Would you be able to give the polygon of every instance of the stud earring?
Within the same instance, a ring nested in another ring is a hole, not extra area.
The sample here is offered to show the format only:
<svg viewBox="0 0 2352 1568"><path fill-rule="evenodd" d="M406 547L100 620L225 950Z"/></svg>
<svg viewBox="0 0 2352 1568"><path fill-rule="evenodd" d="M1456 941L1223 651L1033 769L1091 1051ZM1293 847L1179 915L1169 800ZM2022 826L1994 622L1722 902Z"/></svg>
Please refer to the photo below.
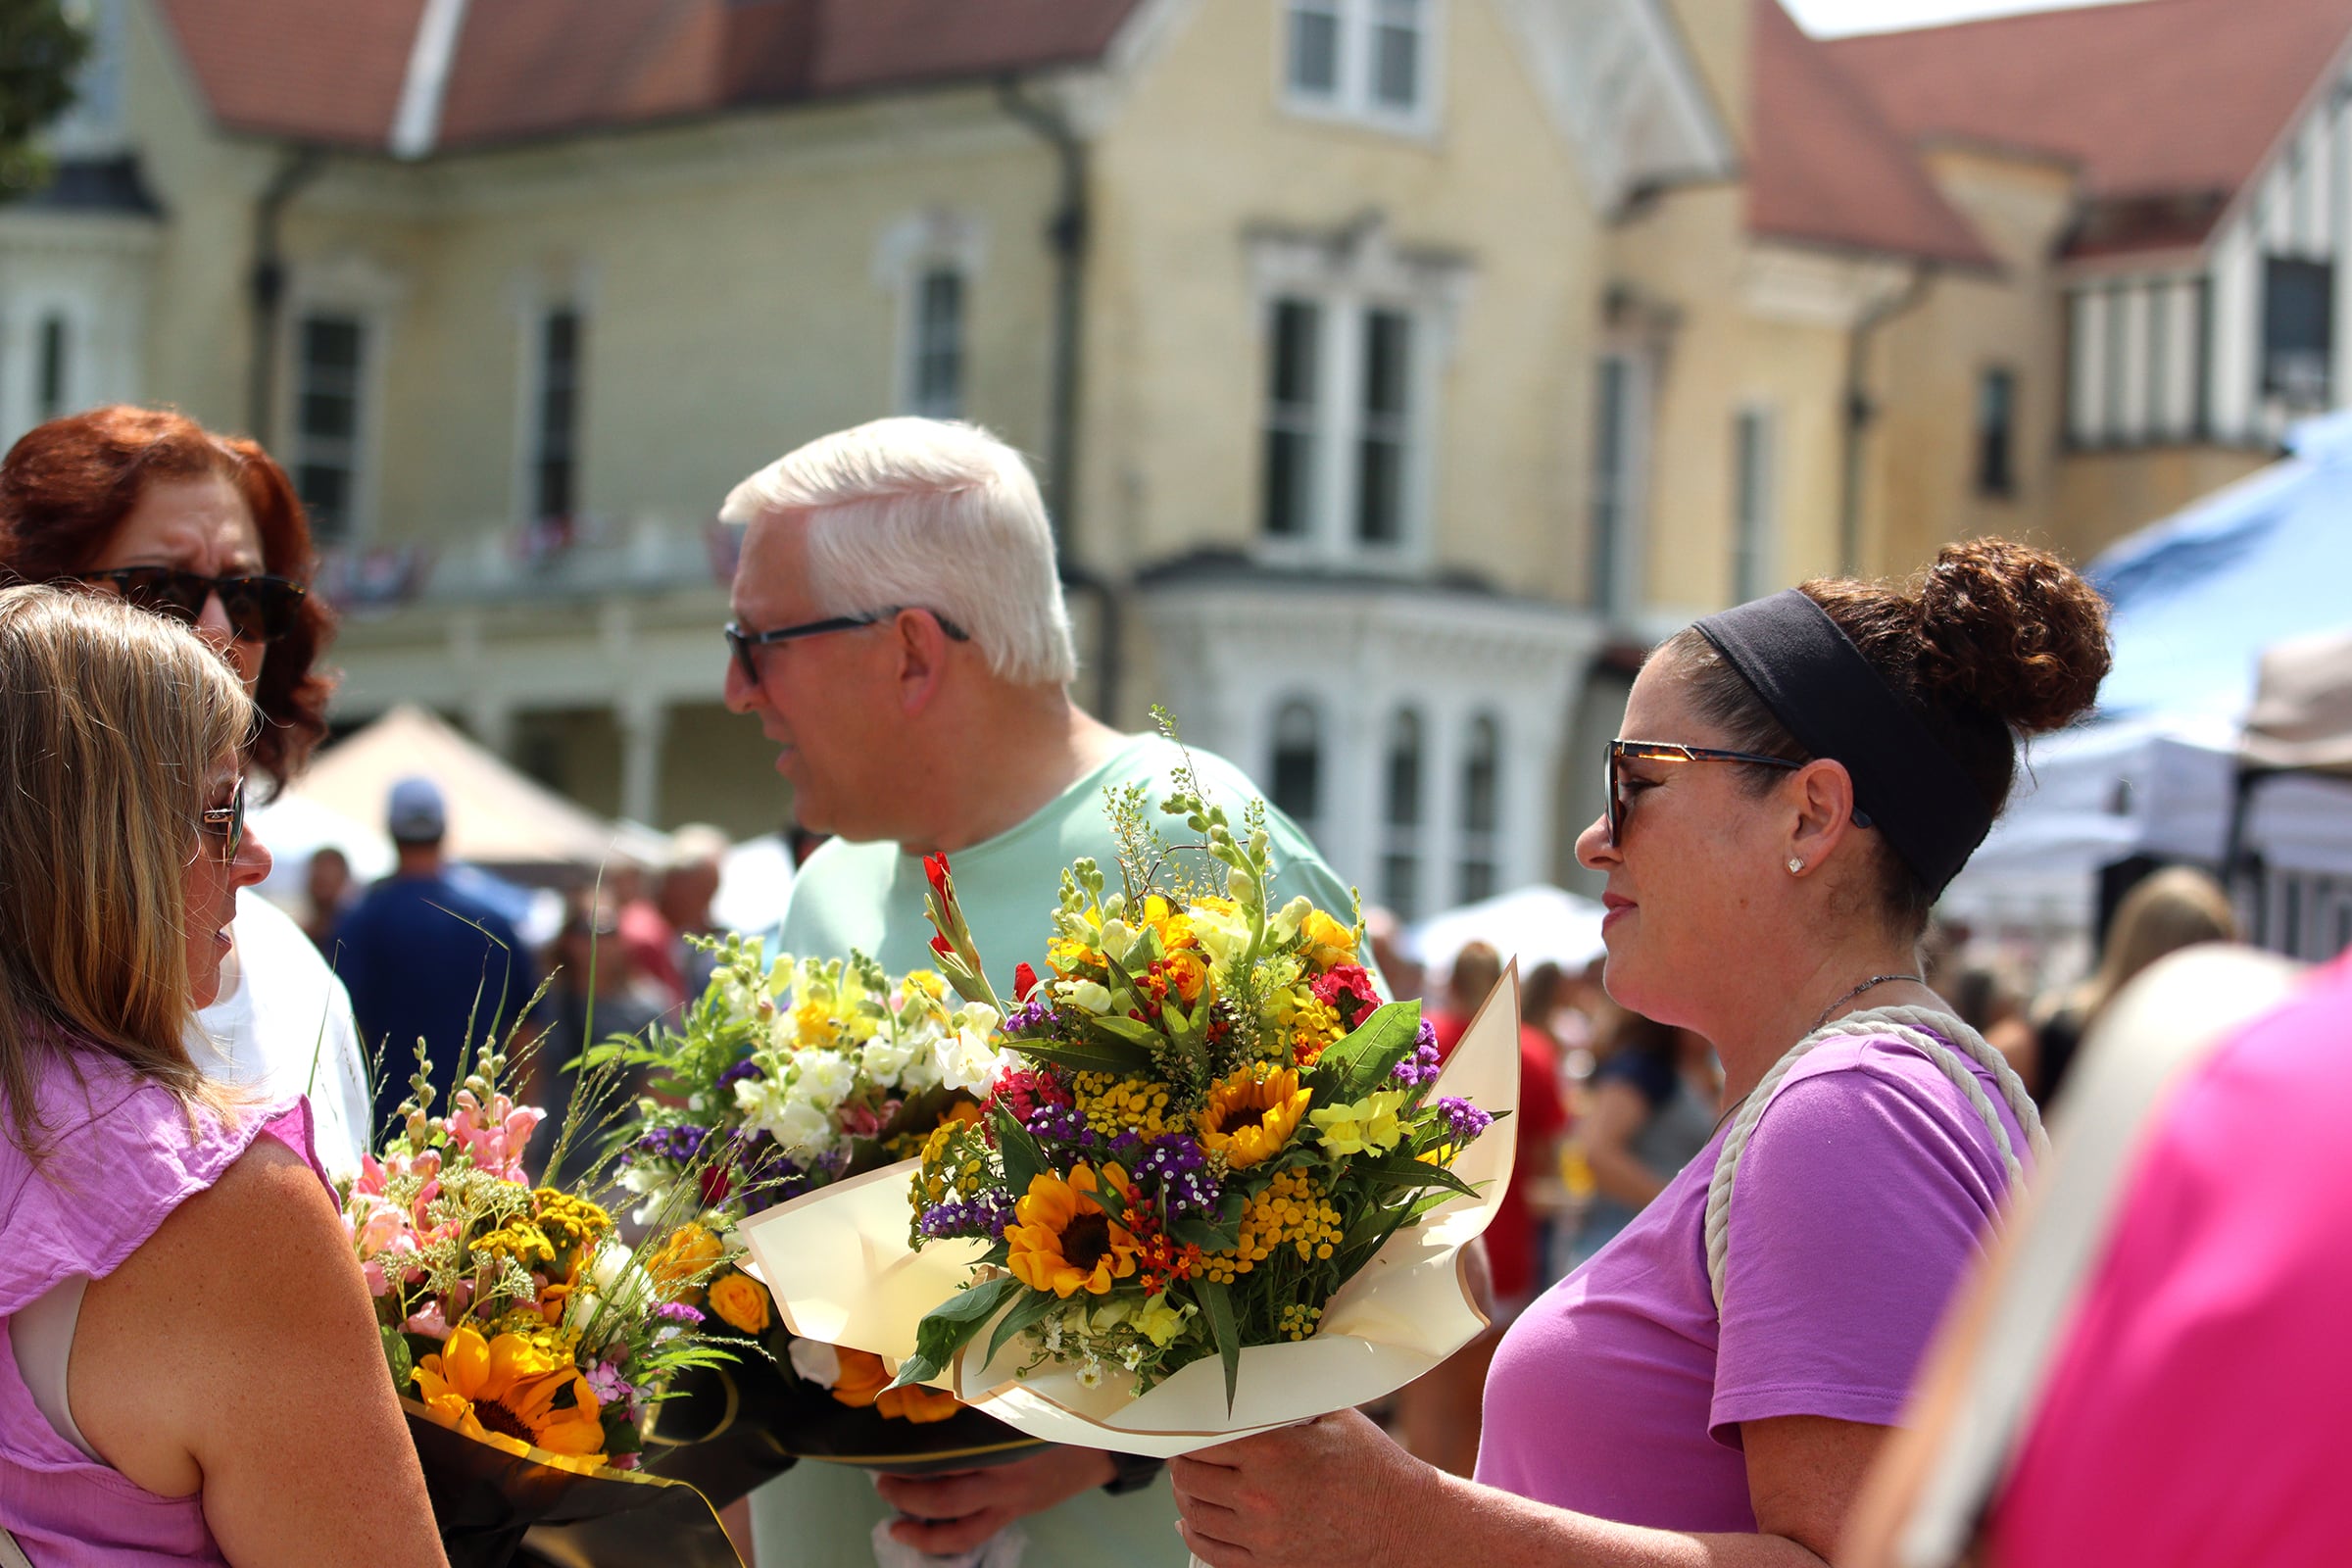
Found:
<svg viewBox="0 0 2352 1568"><path fill-rule="evenodd" d="M1801 873L1804 868L1804 863L1800 858L1792 858L1787 862L1788 871L1793 875Z"/></svg>

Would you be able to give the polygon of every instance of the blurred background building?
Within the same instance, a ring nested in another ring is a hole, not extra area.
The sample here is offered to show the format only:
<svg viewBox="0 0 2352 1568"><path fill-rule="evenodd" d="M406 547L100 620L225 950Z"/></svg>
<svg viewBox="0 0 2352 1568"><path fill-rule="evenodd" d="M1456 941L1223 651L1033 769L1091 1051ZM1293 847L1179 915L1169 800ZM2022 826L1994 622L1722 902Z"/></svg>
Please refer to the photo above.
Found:
<svg viewBox="0 0 2352 1568"><path fill-rule="evenodd" d="M1698 612L1827 571L1906 572L1947 538L1991 531L2043 539L2078 559L2272 459L2295 416L2351 403L2352 15L2339 0L2162 0L1822 43L1766 0L86 0L96 44L47 189L0 210L0 440L55 414L116 398L164 403L262 437L299 478L343 606L341 722L416 703L597 812L761 832L788 808L758 728L717 706L731 541L710 519L733 480L812 435L894 411L975 418L1032 453L1057 515L1094 704L1130 726L1159 702L1309 825L1341 871L1409 917L1536 881L1573 881L1569 838L1597 809L1599 755L1641 653Z"/></svg>

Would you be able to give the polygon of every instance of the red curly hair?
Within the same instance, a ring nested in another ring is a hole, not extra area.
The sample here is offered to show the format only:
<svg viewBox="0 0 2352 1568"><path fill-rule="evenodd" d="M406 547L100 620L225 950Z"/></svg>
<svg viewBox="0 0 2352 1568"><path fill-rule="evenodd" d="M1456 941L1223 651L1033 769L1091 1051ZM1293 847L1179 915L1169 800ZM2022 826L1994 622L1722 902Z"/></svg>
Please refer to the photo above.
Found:
<svg viewBox="0 0 2352 1568"><path fill-rule="evenodd" d="M117 404L51 420L24 434L0 461L0 579L36 583L75 576L97 560L152 482L219 475L239 490L257 525L266 570L310 585L318 564L306 516L287 474L256 442L214 434L178 413ZM291 631L266 647L255 698L264 718L248 754L251 764L282 788L326 732L325 713L334 676L315 667L336 625L332 611L314 593L305 597Z"/></svg>

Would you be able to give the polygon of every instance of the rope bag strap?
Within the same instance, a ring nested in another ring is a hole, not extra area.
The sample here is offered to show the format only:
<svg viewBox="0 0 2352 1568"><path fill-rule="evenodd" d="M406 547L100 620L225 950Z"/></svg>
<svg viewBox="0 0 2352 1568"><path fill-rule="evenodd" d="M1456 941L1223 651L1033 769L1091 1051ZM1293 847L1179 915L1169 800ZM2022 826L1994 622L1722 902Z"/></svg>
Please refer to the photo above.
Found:
<svg viewBox="0 0 2352 1568"><path fill-rule="evenodd" d="M1704 1230L1707 1264L1714 1304L1720 1316L1725 1295L1730 1205L1740 1159L1767 1105L1791 1069L1808 1054L1824 1044L1852 1037L1893 1038L1925 1056L1950 1080L1988 1129L2012 1186L2023 1178L2023 1166L2006 1127L1969 1062L1981 1065L1990 1073L2037 1161L2049 1149L2037 1108L2015 1070L1983 1037L1957 1017L1937 1009L1906 1005L1867 1009L1828 1023L1802 1039L1774 1064L1746 1099L1721 1148L1708 1187Z"/></svg>

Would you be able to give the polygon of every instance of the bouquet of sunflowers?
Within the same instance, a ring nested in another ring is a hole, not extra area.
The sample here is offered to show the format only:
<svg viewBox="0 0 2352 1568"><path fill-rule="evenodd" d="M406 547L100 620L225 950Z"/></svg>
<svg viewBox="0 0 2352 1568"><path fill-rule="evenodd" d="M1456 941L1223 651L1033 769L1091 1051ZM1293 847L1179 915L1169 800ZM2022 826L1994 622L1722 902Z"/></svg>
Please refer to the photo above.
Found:
<svg viewBox="0 0 2352 1568"><path fill-rule="evenodd" d="M521 1161L544 1112L515 1102L500 1084L508 1058L486 1048L464 1073L447 1115L431 1115L435 1094L420 1049L413 1094L381 1151L367 1156L342 1193L344 1221L374 1300L389 1372L404 1396L453 1563L511 1562L531 1529L639 1514L632 1527L600 1524L600 1563L653 1561L643 1537L673 1541L666 1562L734 1562L707 1505L686 1487L662 1490L636 1474L645 1426L677 1375L720 1364L732 1353L705 1334L706 1314L693 1300L722 1261L678 1216L661 1216L640 1248L622 1246L609 1211L581 1194L532 1182Z"/></svg>
<svg viewBox="0 0 2352 1568"><path fill-rule="evenodd" d="M1200 840L1171 848L1140 788L1109 802L1121 851L1117 888L1088 859L1065 872L1045 977L1021 965L979 1118L941 1124L910 1170L882 1173L781 1206L747 1229L785 1311L806 1330L895 1358L900 1385L936 1382L1036 1437L1163 1455L1381 1396L1438 1363L1485 1325L1460 1275L1459 1249L1486 1224L1509 1173L1510 1140L1480 1137L1516 1101L1516 1019L1509 1004L1486 1008L1444 1066L1417 1004L1384 1004L1359 956L1360 924L1300 901L1269 907L1269 842L1255 802L1238 830L1185 771L1162 808ZM962 996L999 1008L944 858L927 862L939 966ZM895 1196L903 1238L878 1235Z"/></svg>
<svg viewBox="0 0 2352 1568"><path fill-rule="evenodd" d="M703 1263L695 1301L712 1315L705 1329L736 1351L735 1364L698 1368L681 1377L654 1425L649 1466L688 1481L721 1503L805 1457L910 1469L946 1453L967 1466L977 1454L1030 1449L1035 1445L930 1388L894 1388L879 1356L794 1338L774 1314L767 1291L746 1266L740 1224L800 1193L912 1155L939 1125L970 1121L997 1056L999 1014L986 1004L957 1003L937 973L916 970L895 983L871 959L766 958L760 940L732 937L706 944L718 962L710 985L674 1027L594 1048L587 1064L641 1073L647 1090L610 1136L619 1185L651 1209L692 1215L677 1237Z"/></svg>

